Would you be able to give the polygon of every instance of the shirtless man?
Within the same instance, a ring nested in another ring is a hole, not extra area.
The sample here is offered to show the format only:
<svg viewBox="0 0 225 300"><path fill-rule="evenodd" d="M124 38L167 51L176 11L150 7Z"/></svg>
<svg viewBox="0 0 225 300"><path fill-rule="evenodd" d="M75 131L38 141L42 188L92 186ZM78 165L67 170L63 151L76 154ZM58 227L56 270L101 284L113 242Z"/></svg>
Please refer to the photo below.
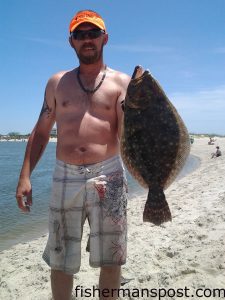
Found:
<svg viewBox="0 0 225 300"><path fill-rule="evenodd" d="M106 288L110 290L119 288L120 282L121 265L125 263L126 257L126 183L123 166L119 154L119 138L122 114L121 103L125 96L130 77L127 75L111 69L103 63L103 47L107 44L108 38L104 22L98 14L92 11L80 11L75 15L70 24L70 33L69 42L79 58L79 67L72 70L58 73L51 77L46 86L44 101L40 115L27 144L26 152L17 187L16 198L20 209L25 212L29 211L32 204L32 191L30 177L48 142L51 129L56 121L57 127L57 138L56 165L53 177L53 183L49 214L49 238L44 252L43 258L51 268L51 283L53 296L55 300L71 299L73 283L73 274L79 271L81 251L80 246L84 221L88 218L90 229L90 265L94 267L100 267L99 287L101 291ZM100 299L116 299L116 295L109 293L107 296L100 294Z"/></svg>

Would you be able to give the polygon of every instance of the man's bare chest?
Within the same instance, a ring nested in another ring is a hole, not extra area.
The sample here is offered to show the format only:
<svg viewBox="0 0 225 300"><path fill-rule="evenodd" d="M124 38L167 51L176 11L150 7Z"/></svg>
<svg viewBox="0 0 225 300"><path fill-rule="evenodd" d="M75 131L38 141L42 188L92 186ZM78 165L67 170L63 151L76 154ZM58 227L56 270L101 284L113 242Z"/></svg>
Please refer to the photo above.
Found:
<svg viewBox="0 0 225 300"><path fill-rule="evenodd" d="M100 113L104 114L111 113L116 110L116 107L118 95L119 94L112 90L104 90L102 89L92 94L83 92L78 89L73 88L68 90L59 91L56 96L56 109L57 113L69 113L71 112L80 114L88 111L94 113Z"/></svg>

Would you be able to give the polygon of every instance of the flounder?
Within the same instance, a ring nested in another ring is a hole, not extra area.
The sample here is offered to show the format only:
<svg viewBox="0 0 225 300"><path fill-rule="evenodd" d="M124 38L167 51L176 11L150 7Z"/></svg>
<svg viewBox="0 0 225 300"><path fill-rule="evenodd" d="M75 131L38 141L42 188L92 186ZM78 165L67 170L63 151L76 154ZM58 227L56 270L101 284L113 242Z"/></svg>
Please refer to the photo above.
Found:
<svg viewBox="0 0 225 300"><path fill-rule="evenodd" d="M124 113L121 136L121 156L124 163L131 175L144 187L149 189L148 195L143 214L143 221L153 223L158 226L164 222L172 220L171 213L165 197L164 191L175 179L182 168L190 152L190 144L188 131L183 121L175 108L168 98L159 84L147 70L145 71L139 66L137 66L128 87L126 96L124 102Z"/></svg>

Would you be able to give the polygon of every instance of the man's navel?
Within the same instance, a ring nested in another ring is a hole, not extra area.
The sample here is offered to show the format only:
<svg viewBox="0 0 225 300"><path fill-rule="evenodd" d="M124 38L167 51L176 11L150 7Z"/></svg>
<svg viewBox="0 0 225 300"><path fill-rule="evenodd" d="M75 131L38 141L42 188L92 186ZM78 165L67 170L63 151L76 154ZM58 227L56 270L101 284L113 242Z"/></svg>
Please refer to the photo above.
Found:
<svg viewBox="0 0 225 300"><path fill-rule="evenodd" d="M82 152L85 152L87 149L85 147L81 147L78 149Z"/></svg>
<svg viewBox="0 0 225 300"><path fill-rule="evenodd" d="M62 106L65 107L69 106L71 104L70 101L71 100L65 100L62 102Z"/></svg>

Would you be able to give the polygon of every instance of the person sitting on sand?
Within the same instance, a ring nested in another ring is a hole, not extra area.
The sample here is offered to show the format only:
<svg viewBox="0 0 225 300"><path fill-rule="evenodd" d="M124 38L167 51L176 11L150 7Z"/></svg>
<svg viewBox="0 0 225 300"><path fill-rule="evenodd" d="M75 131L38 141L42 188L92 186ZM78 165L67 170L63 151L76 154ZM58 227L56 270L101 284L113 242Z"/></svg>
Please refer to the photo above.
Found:
<svg viewBox="0 0 225 300"><path fill-rule="evenodd" d="M222 153L218 145L216 148L217 149L215 153L212 153L211 159L212 158L218 157L223 155L222 154Z"/></svg>
<svg viewBox="0 0 225 300"><path fill-rule="evenodd" d="M190 136L190 143L193 144L194 142L194 137L192 136Z"/></svg>
<svg viewBox="0 0 225 300"><path fill-rule="evenodd" d="M208 143L208 145L214 145L215 139L214 139L210 137L209 139L210 139Z"/></svg>

